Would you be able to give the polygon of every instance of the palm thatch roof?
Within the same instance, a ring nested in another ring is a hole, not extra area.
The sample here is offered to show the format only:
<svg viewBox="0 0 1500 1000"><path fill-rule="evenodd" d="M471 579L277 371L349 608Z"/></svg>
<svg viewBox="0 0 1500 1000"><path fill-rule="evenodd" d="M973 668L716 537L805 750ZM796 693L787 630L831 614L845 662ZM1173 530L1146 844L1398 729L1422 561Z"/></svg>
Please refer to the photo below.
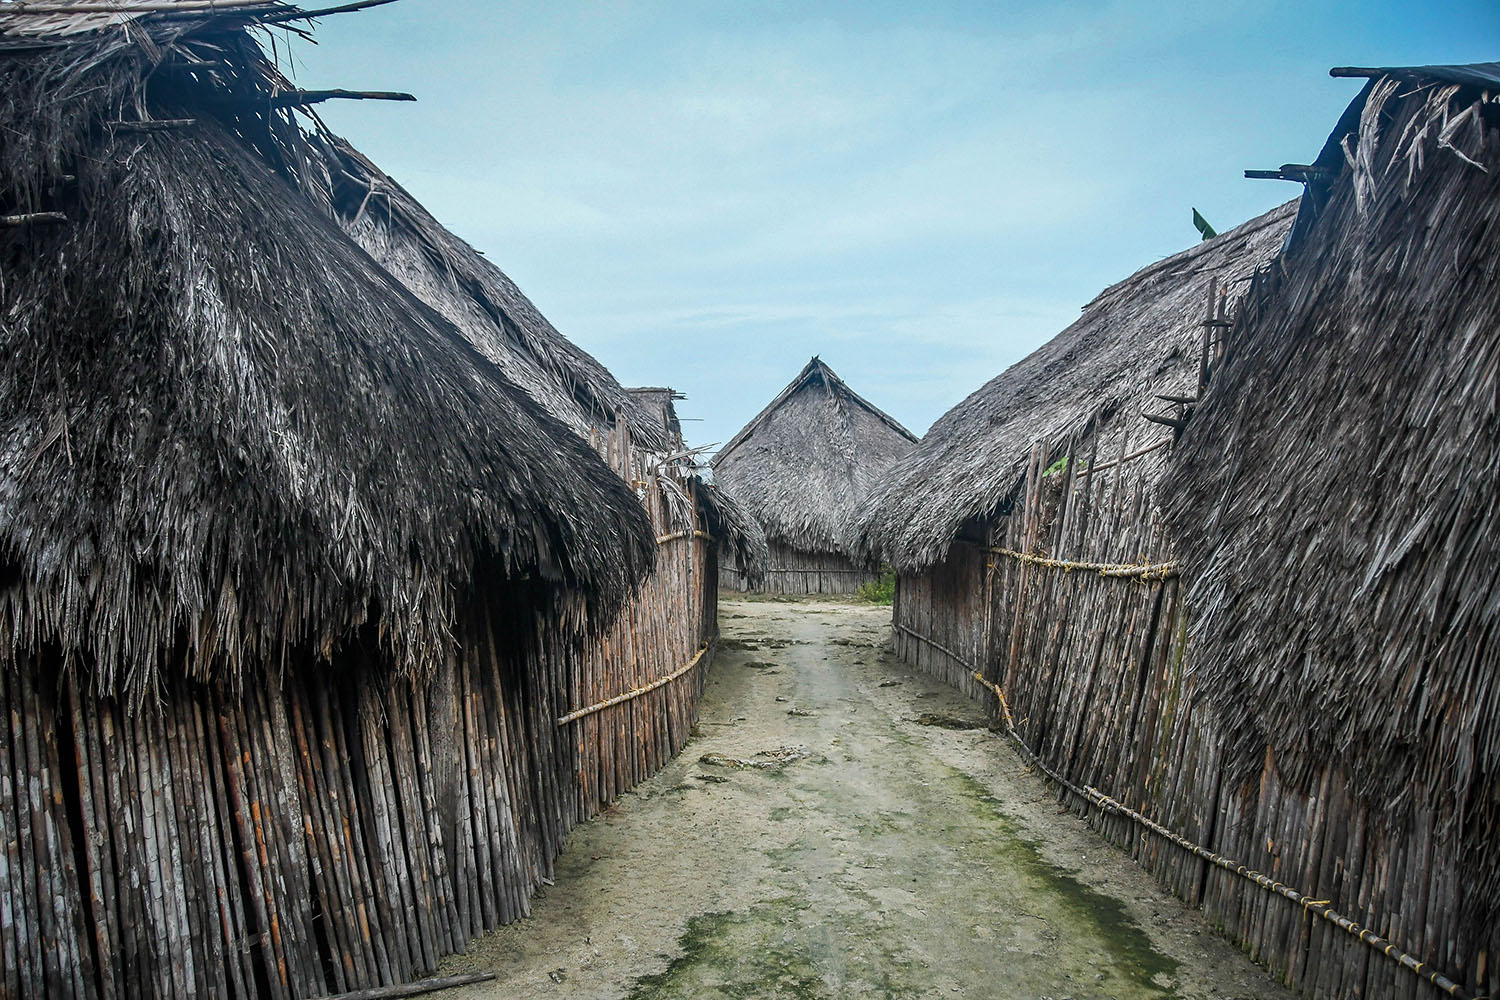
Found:
<svg viewBox="0 0 1500 1000"><path fill-rule="evenodd" d="M764 531L748 510L737 498L713 485L700 482L697 494L709 532L718 541L720 552L731 558L738 572L753 586L762 583L769 561L769 547Z"/></svg>
<svg viewBox="0 0 1500 1000"><path fill-rule="evenodd" d="M623 429L632 443L655 455L648 461L688 466L688 478L697 478L682 440L681 427L673 402L683 396L668 387L623 388L597 360L565 338L498 267L440 223L404 189L347 142L321 130L308 137L325 167L318 180L327 184L315 196L327 199L336 220L362 248L417 296L456 326L476 349L557 418L591 443L602 428ZM696 489L715 537L746 574L762 573L768 550L760 528L733 498L700 482Z"/></svg>
<svg viewBox="0 0 1500 1000"><path fill-rule="evenodd" d="M1500 65L1376 71L1310 170L1299 221L1282 263L1256 280L1227 339L1224 363L1184 436L1162 494L1190 591L1201 690L1217 701L1226 739L1240 759L1261 759L1273 747L1280 772L1305 782L1317 761L1344 760L1359 794L1397 804L1391 812L1431 810L1471 848L1475 883L1464 890L1490 902L1477 921L1500 918L1500 860L1492 839L1500 820L1500 382Z"/></svg>
<svg viewBox="0 0 1500 1000"><path fill-rule="evenodd" d="M410 290L456 326L479 351L552 413L586 438L596 429L626 424L634 441L651 450L667 450L667 437L654 412L619 384L597 360L561 335L505 273L437 221L409 193L345 141L324 134L314 139L327 167L329 197L336 217L355 241Z"/></svg>
<svg viewBox="0 0 1500 1000"><path fill-rule="evenodd" d="M967 523L987 519L1006 503L1023 479L1025 463L1037 441L1060 450L1069 439L1119 417L1120 433L1131 432L1142 447L1170 433L1141 420L1141 412L1162 410L1158 394L1185 396L1196 391L1199 351L1211 277L1223 288L1244 280L1275 256L1290 228L1297 203L1291 202L1218 236L1151 265L1107 289L1085 306L1081 317L1052 340L980 388L940 418L913 451L889 470L854 528L863 549L906 571L919 571L943 559ZM1137 460L1162 465L1164 449Z"/></svg>
<svg viewBox="0 0 1500 1000"><path fill-rule="evenodd" d="M631 387L626 390L640 405L646 414L664 429L667 437L667 446L674 450L682 450L684 446L681 423L675 408L675 401L686 398L684 395L669 387Z"/></svg>
<svg viewBox="0 0 1500 1000"><path fill-rule="evenodd" d="M883 471L910 449L916 438L899 423L849 388L828 366L815 356L774 400L720 449L712 463L716 483L739 499L762 526L769 541L782 542L800 550L849 554L848 517Z"/></svg>
<svg viewBox="0 0 1500 1000"><path fill-rule="evenodd" d="M122 22L114 0L103 14L0 9L0 306L0 657L17 657L52 643L89 672L100 689L146 694L165 668L207 679L329 651L359 633L398 670L419 676L450 652L460 603L473 589L528 575L587 590L603 604L618 603L652 562L650 527L632 493L583 442L494 369L455 326L412 295L307 198L316 162L291 111L306 98L285 81L245 28L291 10L280 4L146 5Z"/></svg>

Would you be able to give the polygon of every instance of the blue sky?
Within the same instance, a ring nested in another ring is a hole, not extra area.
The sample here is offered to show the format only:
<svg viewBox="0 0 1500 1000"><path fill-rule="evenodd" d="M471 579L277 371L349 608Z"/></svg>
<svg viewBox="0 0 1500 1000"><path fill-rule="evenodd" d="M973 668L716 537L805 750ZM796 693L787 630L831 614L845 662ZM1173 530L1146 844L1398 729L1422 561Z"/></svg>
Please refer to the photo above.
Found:
<svg viewBox="0 0 1500 1000"><path fill-rule="evenodd" d="M690 441L724 442L817 352L855 387L919 434L951 405L1064 328L1101 288L1195 241L1192 206L1223 231L1297 194L1294 184L1242 179L1242 169L1311 159L1360 83L1327 77L1329 67L1500 60L1500 3L1220 2L1169 6L1134 3L715 3L519 4L466 0L406 0L321 22L317 44L292 47L300 84L411 91L419 104L331 102L323 117L512 276L564 334L595 355L625 384L670 384L689 395L679 406Z"/></svg>

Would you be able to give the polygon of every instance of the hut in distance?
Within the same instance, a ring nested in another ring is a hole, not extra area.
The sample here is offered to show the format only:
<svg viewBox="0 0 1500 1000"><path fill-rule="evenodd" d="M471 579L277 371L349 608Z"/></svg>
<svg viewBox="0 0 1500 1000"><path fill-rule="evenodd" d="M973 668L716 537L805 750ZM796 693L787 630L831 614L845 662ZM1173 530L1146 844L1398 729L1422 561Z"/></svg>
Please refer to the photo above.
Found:
<svg viewBox="0 0 1500 1000"><path fill-rule="evenodd" d="M857 556L847 526L872 484L911 449L917 440L904 426L854 391L815 355L785 389L720 450L712 463L716 484L742 502L765 531L770 553L762 589L777 593L851 593L877 576L877 564ZM727 566L723 580L730 589L751 589L754 582Z"/></svg>

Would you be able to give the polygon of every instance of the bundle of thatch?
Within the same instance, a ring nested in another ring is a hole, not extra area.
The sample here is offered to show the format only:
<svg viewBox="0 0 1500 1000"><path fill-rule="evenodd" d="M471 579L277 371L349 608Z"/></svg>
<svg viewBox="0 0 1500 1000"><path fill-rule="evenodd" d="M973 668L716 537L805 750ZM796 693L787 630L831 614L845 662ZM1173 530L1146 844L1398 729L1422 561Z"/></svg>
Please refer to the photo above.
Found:
<svg viewBox="0 0 1500 1000"><path fill-rule="evenodd" d="M1250 764L1272 755L1285 779L1304 787L1333 760L1348 770L1353 786L1403 841L1433 826L1464 849L1460 926L1492 926L1500 912L1500 860L1492 835L1500 825L1500 642L1500 323L1500 63L1477 66L1360 71L1372 77L1312 166L1281 168L1309 185L1284 260L1255 283L1226 342L1225 364L1186 434L1164 493L1190 590L1201 692L1214 703L1235 759Z"/></svg>
<svg viewBox="0 0 1500 1000"><path fill-rule="evenodd" d="M1278 251L1292 221L1295 201L1147 267L1104 291L1086 306L1081 317L1052 340L974 392L937 421L914 450L890 468L854 526L862 550L902 570L920 571L943 559L963 531L1001 514L1022 482L1033 447L1040 441L1050 453L1064 454L1069 441L1089 435L1098 442L1100 462L1172 440L1171 427L1142 420L1143 412L1180 421L1184 407L1163 396L1187 400L1196 394L1209 282L1233 291ZM1135 459L1134 470L1161 469L1168 452L1165 446Z"/></svg>
<svg viewBox="0 0 1500 1000"><path fill-rule="evenodd" d="M716 483L740 500L761 525L773 549L771 572L790 569L776 555L777 548L789 553L833 557L825 572L839 572L839 567L853 567L847 522L879 475L909 450L916 439L904 427L858 394L815 356L780 394L722 448L712 462Z"/></svg>

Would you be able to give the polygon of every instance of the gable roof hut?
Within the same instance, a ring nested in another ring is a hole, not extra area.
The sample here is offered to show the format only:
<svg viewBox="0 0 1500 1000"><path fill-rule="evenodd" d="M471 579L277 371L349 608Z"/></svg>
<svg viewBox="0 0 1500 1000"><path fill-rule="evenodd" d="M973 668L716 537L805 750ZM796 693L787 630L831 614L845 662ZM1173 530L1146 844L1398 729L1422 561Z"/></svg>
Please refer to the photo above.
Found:
<svg viewBox="0 0 1500 1000"><path fill-rule="evenodd" d="M535 573L619 599L648 564L637 506L578 441L475 353L461 336L308 206L288 178L299 141L289 115L253 141L244 137L279 80L243 27L265 7L241 5L239 14L144 15L127 22L168 38L174 49L145 86L138 80L147 47L122 30L74 34L92 15L57 18L69 28L41 34L30 14L0 12L8 139L0 151L6 205L4 438L3 548L37 596L16 600L6 624L32 649L75 621L96 625L78 635L104 688L126 679L144 696L180 629L190 642L179 668L204 679L303 643L322 650L373 610L385 617L381 645L404 674L423 676L450 642L453 592L435 582L468 580L482 565L509 577ZM240 72L228 80L192 69L199 54L231 60Z"/></svg>
<svg viewBox="0 0 1500 1000"><path fill-rule="evenodd" d="M716 484L741 501L764 530L771 551L764 587L772 592L849 593L875 576L873 565L855 557L847 529L848 519L877 478L912 447L916 437L852 389L815 355L777 397L720 449L712 463ZM725 576L728 586L748 587L752 583L732 573Z"/></svg>
<svg viewBox="0 0 1500 1000"><path fill-rule="evenodd" d="M315 198L314 156L293 112L330 94L299 91L284 79L246 29L306 16L280 2L67 2L0 6L0 541L0 748L0 828L17 832L0 871L0 995L311 995L413 978L479 930L522 914L576 813L577 751L553 723L581 697L567 658L623 606L657 556L650 525L631 489L585 444L343 233Z"/></svg>

